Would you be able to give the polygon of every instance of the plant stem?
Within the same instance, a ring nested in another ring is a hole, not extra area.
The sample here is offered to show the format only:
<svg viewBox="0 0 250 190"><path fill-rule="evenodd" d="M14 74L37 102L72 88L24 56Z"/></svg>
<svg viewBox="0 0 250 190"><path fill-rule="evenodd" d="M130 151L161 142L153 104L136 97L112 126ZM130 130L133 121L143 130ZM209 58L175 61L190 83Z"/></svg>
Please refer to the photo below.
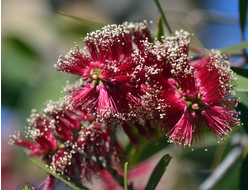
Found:
<svg viewBox="0 0 250 190"><path fill-rule="evenodd" d="M128 163L127 161L124 165L124 190L128 190L127 177L127 171Z"/></svg>
<svg viewBox="0 0 250 190"><path fill-rule="evenodd" d="M159 11L162 16L163 21L167 28L170 34L174 34L173 33L169 25L165 15L161 6L159 0L155 0L156 5Z"/></svg>
<svg viewBox="0 0 250 190"><path fill-rule="evenodd" d="M110 162L113 151L114 144L115 142L115 136L116 128L117 126L115 124L111 123L111 131L110 138L109 151L107 161L107 165L110 165Z"/></svg>

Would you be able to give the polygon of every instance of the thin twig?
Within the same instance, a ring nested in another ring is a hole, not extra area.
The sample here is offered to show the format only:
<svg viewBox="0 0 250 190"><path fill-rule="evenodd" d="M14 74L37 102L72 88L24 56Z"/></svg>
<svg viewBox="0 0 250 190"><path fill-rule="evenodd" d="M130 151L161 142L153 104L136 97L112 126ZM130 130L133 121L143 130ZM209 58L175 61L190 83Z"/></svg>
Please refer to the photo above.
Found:
<svg viewBox="0 0 250 190"><path fill-rule="evenodd" d="M113 177L120 185L120 186L124 187L124 178L119 175L118 174L116 170L111 167L111 157L114 150L115 136L117 126L113 123L111 123L111 131L110 138L109 151L108 155L106 168L105 168Z"/></svg>
<svg viewBox="0 0 250 190"><path fill-rule="evenodd" d="M121 187L124 187L124 178L119 175L116 170L111 167L108 165L105 169L111 174L114 179L118 182Z"/></svg>
<svg viewBox="0 0 250 190"><path fill-rule="evenodd" d="M117 126L115 124L111 123L111 131L110 138L109 151L107 161L107 165L110 165L110 162L112 154L114 149L113 149L115 141L115 136L116 128Z"/></svg>
<svg viewBox="0 0 250 190"><path fill-rule="evenodd" d="M124 167L124 190L128 190L127 177L127 172L128 162L125 162Z"/></svg>
<svg viewBox="0 0 250 190"><path fill-rule="evenodd" d="M163 10L160 4L159 0L155 0L156 5L159 11L162 16L163 21L167 28L170 34L173 34L171 29L169 25Z"/></svg>

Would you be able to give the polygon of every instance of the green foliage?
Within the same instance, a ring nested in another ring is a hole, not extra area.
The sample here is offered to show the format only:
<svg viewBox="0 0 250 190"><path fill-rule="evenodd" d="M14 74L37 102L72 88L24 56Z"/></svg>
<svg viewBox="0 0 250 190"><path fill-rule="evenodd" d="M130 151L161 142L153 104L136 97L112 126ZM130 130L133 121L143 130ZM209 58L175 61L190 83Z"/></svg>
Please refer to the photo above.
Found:
<svg viewBox="0 0 250 190"><path fill-rule="evenodd" d="M48 99L58 98L63 85L65 85L65 81L60 72L60 78L53 74L45 77L39 74L38 70L48 71L48 69L42 54L32 47L37 45L28 44L18 36L12 36L2 38L3 49L2 50L2 94L3 102L13 107L18 102L23 102L23 107L29 105L33 107L41 104ZM218 144L214 139L214 144L210 144L208 152L204 152L204 148L183 154L183 157L188 158L198 163L211 167L215 161L219 163L228 153L232 149L232 145ZM236 109L242 112L240 116L245 132L248 132L248 103L247 99L248 85L248 71L244 69L232 67L232 69L236 74L237 80L235 81L236 93L236 97L241 97L241 101ZM165 136L163 136L155 143L143 141L140 149L135 150L130 143L127 147L127 152L129 156L129 162L131 166L135 166L169 145ZM234 166L232 169L219 185L219 190L230 189L235 190L239 189L239 183L242 190L247 188L247 156L244 160L242 166ZM102 28L105 24L91 21L59 12L58 16L66 19L75 21L85 27L78 26L61 28L57 24L54 28L61 29L61 38L72 35L75 39L75 34L82 35L94 29ZM151 190L156 188L166 169L172 157L166 154L161 159L155 168L147 184L145 190ZM87 188L75 183L73 180L68 180L67 176L59 175L55 173L49 168L41 160L32 158L31 161L39 167L75 189L83 190L87 190ZM157 38L160 42L164 32L163 22L165 24L170 34L172 34L170 27L158 0L155 1L161 14L158 20ZM240 20L241 30L243 31L245 26L247 10L247 0L240 0L239 8L240 10ZM244 49L248 47L248 42L245 41L237 44L219 49L224 54L233 52ZM127 179L128 161L124 165L124 189L128 189ZM29 102L23 101L22 97L33 97L36 96L36 99L29 99ZM218 151L221 151L221 155L218 157ZM52 68L52 64L48 66ZM30 110L29 106L26 110ZM241 173L239 177L239 169Z"/></svg>
<svg viewBox="0 0 250 190"><path fill-rule="evenodd" d="M164 31L162 21L162 16L160 15L158 19L157 25L158 25L157 37L158 41L162 42L160 41L162 41L161 37L164 36Z"/></svg>
<svg viewBox="0 0 250 190"><path fill-rule="evenodd" d="M172 158L172 157L167 154L163 156L157 165L152 173L145 189L146 190L152 190L156 188L159 182L166 170L168 165L169 165L169 163Z"/></svg>
<svg viewBox="0 0 250 190"><path fill-rule="evenodd" d="M46 165L42 160L35 158L31 158L29 159L39 167L48 173L52 175L58 179L62 181L68 185L69 186L76 190L87 190L89 189L85 187L80 184L77 183L71 179L68 178L70 177L63 175L59 175L51 170L48 166L47 168Z"/></svg>
<svg viewBox="0 0 250 190"><path fill-rule="evenodd" d="M163 10L160 4L159 0L155 0L156 5L162 17L163 21L167 28L169 33L172 34L173 34L173 33L170 27L165 15Z"/></svg>
<svg viewBox="0 0 250 190"><path fill-rule="evenodd" d="M244 76L242 77L248 78L248 70L246 69L244 69L236 67L231 67L232 70L239 75Z"/></svg>
<svg viewBox="0 0 250 190"><path fill-rule="evenodd" d="M236 91L240 91L247 92L248 90L248 78L238 74L237 74L234 76L238 79L234 81L235 85L235 87Z"/></svg>

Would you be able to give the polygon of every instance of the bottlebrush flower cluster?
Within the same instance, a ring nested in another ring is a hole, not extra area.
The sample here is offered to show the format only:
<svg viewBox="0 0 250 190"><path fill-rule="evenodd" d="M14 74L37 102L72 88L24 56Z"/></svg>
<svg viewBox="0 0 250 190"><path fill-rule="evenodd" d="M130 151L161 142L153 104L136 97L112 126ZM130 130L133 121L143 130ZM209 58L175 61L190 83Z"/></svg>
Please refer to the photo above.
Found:
<svg viewBox="0 0 250 190"><path fill-rule="evenodd" d="M234 89L232 83L234 79L234 74L230 68L229 62L217 51L212 51L209 55L193 63L188 53L191 36L188 32L182 30L169 37L162 37L162 41L152 40L148 27L146 22L138 23L125 23L121 25L107 25L103 29L88 34L83 40L85 48L81 50L77 44L66 56L60 56L55 68L61 72L65 72L79 76L79 80L74 84L68 84L64 89L68 94L63 100L57 103L49 102L41 113L33 111L28 121L29 125L26 136L32 137L32 142L18 132L11 136L11 143L28 148L28 155L40 157L47 163L52 170L80 180L79 176L90 181L92 174L97 174L108 165L114 166L121 160L124 153L117 139L111 142L112 125L120 125L131 141L137 148L140 144L139 137L150 140L157 136L159 129L165 131L170 143L176 143L177 145L193 147L195 141L205 147L203 136L203 130L210 130L216 138L225 138L234 127L240 124L235 110L238 100L232 98Z"/></svg>
<svg viewBox="0 0 250 190"><path fill-rule="evenodd" d="M93 116L88 116L84 110L78 111L73 111L67 108L67 106L64 101L55 102L49 101L45 106L42 114L33 109L29 119L27 119L30 127L27 127L26 136L23 136L19 131L10 136L10 144L13 144L26 147L28 155L41 158L53 172L60 174L64 174L79 182L86 180L91 181L91 176L98 176L100 171L107 165L107 161L109 158L111 166L116 165L122 158L123 150L118 141L114 139L112 152L110 152L110 139L111 131L109 127L104 125L105 124L96 122ZM44 189L50 188L54 184L50 181L54 178L50 175ZM29 136L33 141L28 140Z"/></svg>

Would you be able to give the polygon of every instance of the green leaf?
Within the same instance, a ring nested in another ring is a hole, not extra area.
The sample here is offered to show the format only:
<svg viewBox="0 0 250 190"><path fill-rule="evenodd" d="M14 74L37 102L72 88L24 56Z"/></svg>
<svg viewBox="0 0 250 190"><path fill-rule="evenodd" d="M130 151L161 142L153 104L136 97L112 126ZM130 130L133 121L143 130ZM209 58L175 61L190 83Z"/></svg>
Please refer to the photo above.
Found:
<svg viewBox="0 0 250 190"><path fill-rule="evenodd" d="M145 189L146 190L154 190L157 186L164 173L167 168L167 165L168 167L170 160L173 158L171 157L167 154L163 156L155 168L149 180Z"/></svg>
<svg viewBox="0 0 250 190"><path fill-rule="evenodd" d="M162 21L162 17L160 14L160 18L159 16L157 24L158 26L157 37L158 41L160 41L161 43L162 39L161 37L164 36L164 31Z"/></svg>
<svg viewBox="0 0 250 190"><path fill-rule="evenodd" d="M248 0L239 0L239 5L240 21L240 25L242 33L244 32L244 29L246 21L247 12L248 4Z"/></svg>
<svg viewBox="0 0 250 190"><path fill-rule="evenodd" d="M69 181L69 177L64 175L58 175L58 174L53 172L49 167L46 167L46 164L41 160L37 158L31 158L29 159L39 167L48 173L52 175L65 183L72 188L76 190L88 190L87 188L78 183L73 181L72 179L70 180Z"/></svg>
<svg viewBox="0 0 250 190"><path fill-rule="evenodd" d="M125 162L124 167L124 190L128 190L128 187L127 176L128 162Z"/></svg>
<svg viewBox="0 0 250 190"><path fill-rule="evenodd" d="M218 50L223 54L229 53L244 49L248 47L248 41L245 41L229 46L217 49ZM207 55L212 51L210 50L208 51L207 51L206 55Z"/></svg>
<svg viewBox="0 0 250 190"><path fill-rule="evenodd" d="M235 83L235 87L236 91L242 91L247 92L248 90L248 78L238 74L237 73L235 77L238 78L233 82Z"/></svg>
<svg viewBox="0 0 250 190"><path fill-rule="evenodd" d="M243 76L244 77L248 78L248 70L246 69L235 67L231 67L232 70L239 75Z"/></svg>
<svg viewBox="0 0 250 190"><path fill-rule="evenodd" d="M105 24L106 26L106 24L93 21L85 19L70 15L67 14L62 12L58 12L58 15L68 19L73 20L82 24L86 26L90 26L94 27L99 28L103 27Z"/></svg>
<svg viewBox="0 0 250 190"><path fill-rule="evenodd" d="M247 108L248 106L248 93L247 92L237 91L236 90L234 98L240 98L240 103Z"/></svg>
<svg viewBox="0 0 250 190"><path fill-rule="evenodd" d="M170 34L174 34L173 33L169 25L163 10L160 4L159 0L155 0L156 5L162 17L163 21L167 28Z"/></svg>
<svg viewBox="0 0 250 190"><path fill-rule="evenodd" d="M241 190L245 190L248 189L248 155L247 155L243 162L241 167L240 180L240 186Z"/></svg>

